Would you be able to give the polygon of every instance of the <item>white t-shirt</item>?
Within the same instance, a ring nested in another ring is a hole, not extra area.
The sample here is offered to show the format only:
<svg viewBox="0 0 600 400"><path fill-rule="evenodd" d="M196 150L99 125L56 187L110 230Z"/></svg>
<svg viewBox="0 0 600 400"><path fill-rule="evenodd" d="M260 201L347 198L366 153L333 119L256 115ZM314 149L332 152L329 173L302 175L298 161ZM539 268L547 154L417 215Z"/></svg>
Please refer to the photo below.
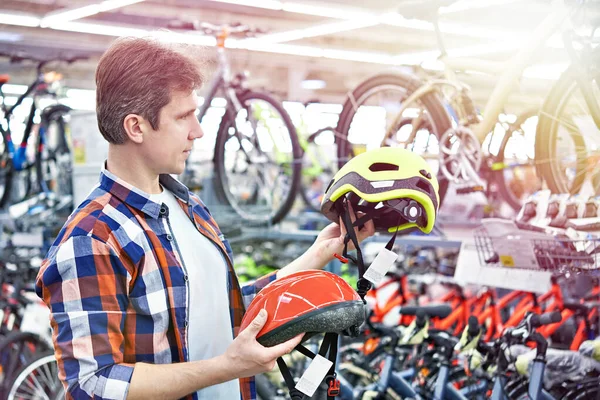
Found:
<svg viewBox="0 0 600 400"><path fill-rule="evenodd" d="M173 245L183 259L184 268L188 276L188 315L189 319L187 336L189 352L189 359L192 361L208 359L223 354L233 340L230 316L227 277L227 264L223 255L216 245L197 230L187 214L182 210L173 194L169 191L163 188L163 193L151 196L152 200L159 204L165 203L169 210L168 216L171 232L174 238ZM204 400L222 399L227 400L241 399L238 379L206 388L197 392L199 399Z"/></svg>

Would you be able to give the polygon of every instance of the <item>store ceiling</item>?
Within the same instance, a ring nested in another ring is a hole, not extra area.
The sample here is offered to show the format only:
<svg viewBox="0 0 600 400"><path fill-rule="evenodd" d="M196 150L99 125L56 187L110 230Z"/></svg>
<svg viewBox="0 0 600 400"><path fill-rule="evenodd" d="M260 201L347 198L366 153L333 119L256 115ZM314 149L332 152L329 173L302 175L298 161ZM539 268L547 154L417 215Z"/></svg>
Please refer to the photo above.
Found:
<svg viewBox="0 0 600 400"><path fill-rule="evenodd" d="M136 1L107 0L1 0L0 5L0 51L22 51L37 54L89 54L90 60L60 68L69 87L94 89L93 76L98 57L116 36L129 33L140 34L167 27L170 22L178 19L204 21L216 24L238 22L266 30L267 34L254 40L232 42L231 58L235 69L250 70L252 85L266 87L287 99L304 101L313 98L331 102L341 102L344 94L367 76L386 69L427 62L426 66L432 65L439 53L434 31L427 19L432 13L434 1L402 0L332 0L315 2L279 0L156 0ZM462 0L441 9L440 23L449 52L488 60L505 61L512 55L550 11L550 1L512 0ZM530 78L526 75L506 111L518 112L527 106L538 104L550 85L548 80ZM536 58L539 67L555 75L556 66L565 63L559 40L554 39ZM463 74L465 81L471 85L478 101L483 104L495 82L494 75ZM0 58L0 72L9 72L13 77L13 82L24 84L32 77L32 70L24 65L10 65L6 58ZM215 54L211 39L190 32L170 37L205 45L207 57L213 58ZM309 73L325 80L328 86L318 91L302 90L300 83ZM78 18L63 12L70 9L77 13L96 11L98 6L113 9Z"/></svg>

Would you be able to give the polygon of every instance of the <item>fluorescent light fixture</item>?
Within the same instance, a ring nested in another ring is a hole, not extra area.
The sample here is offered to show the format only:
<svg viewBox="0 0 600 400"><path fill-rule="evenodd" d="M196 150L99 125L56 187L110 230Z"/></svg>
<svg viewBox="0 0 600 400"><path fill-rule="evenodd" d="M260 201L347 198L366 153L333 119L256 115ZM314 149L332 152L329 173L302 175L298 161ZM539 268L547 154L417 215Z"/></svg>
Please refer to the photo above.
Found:
<svg viewBox="0 0 600 400"><path fill-rule="evenodd" d="M145 0L107 0L102 2L81 7L66 9L62 9L49 13L41 20L40 25L42 27L46 27L65 22L83 18L103 12L144 1Z"/></svg>
<svg viewBox="0 0 600 400"><path fill-rule="evenodd" d="M221 3L226 3L245 6L252 7L277 10L282 10L282 2L275 0L212 0Z"/></svg>
<svg viewBox="0 0 600 400"><path fill-rule="evenodd" d="M439 12L441 15L464 11L471 9L478 9L485 8L513 3L522 0L460 0L448 6L440 8Z"/></svg>
<svg viewBox="0 0 600 400"><path fill-rule="evenodd" d="M26 14L9 12L0 12L0 24L15 25L22 26L37 27L40 22L40 18L35 16Z"/></svg>
<svg viewBox="0 0 600 400"><path fill-rule="evenodd" d="M24 94L27 90L28 86L24 85L8 84L9 83L2 85L2 90L4 94L10 94L19 95Z"/></svg>
<svg viewBox="0 0 600 400"><path fill-rule="evenodd" d="M261 36L258 40L274 43L278 43L325 35L335 33L363 28L376 25L378 24L378 20L373 17L353 20L339 21L331 23L313 26L306 28L287 31Z"/></svg>
<svg viewBox="0 0 600 400"><path fill-rule="evenodd" d="M283 11L309 15L339 19L346 19L348 20L372 17L374 15L366 10L362 10L345 7L324 7L319 5L315 5L292 2L284 2L282 6Z"/></svg>
<svg viewBox="0 0 600 400"><path fill-rule="evenodd" d="M326 83L324 80L320 79L306 79L301 82L301 85L302 89L309 90L317 90L322 89L326 87Z"/></svg>
<svg viewBox="0 0 600 400"><path fill-rule="evenodd" d="M102 24L97 24L82 22L68 22L52 26L51 29L60 30L109 36L131 36L140 37L149 35L148 31L143 29Z"/></svg>
<svg viewBox="0 0 600 400"><path fill-rule="evenodd" d="M551 64L540 64L531 66L525 69L523 73L523 77L529 78L551 80L557 80L560 76L568 67L569 63L555 63Z"/></svg>

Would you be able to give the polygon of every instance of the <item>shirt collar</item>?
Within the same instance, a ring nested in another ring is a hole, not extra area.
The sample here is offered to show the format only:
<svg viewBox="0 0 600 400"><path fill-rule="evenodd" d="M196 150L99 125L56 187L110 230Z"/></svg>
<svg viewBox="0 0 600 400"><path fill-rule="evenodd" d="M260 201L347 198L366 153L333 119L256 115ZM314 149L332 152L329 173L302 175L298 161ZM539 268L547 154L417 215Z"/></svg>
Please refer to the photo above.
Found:
<svg viewBox="0 0 600 400"><path fill-rule="evenodd" d="M100 180L99 187L118 198L129 206L141 211L153 218L158 218L161 205L151 200L151 195L137 188L125 181L121 179L106 169L106 164L105 162L100 174ZM189 193L187 187L170 175L162 173L159 177L159 183L165 188L170 191L180 200L187 204L189 201Z"/></svg>

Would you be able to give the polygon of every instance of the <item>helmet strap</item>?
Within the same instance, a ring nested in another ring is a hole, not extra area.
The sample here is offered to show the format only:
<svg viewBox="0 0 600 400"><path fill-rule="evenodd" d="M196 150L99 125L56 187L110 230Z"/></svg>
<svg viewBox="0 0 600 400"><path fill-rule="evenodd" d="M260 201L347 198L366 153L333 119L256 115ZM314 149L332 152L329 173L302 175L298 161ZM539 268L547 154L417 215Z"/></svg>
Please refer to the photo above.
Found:
<svg viewBox="0 0 600 400"><path fill-rule="evenodd" d="M359 278L357 282L357 292L363 301L367 293L372 287L372 283L363 277L366 271L361 249L354 227L363 225L374 217L374 213L383 212L383 209L370 212L367 212L365 215L358 218L353 223L351 219L349 205L348 207L346 198L343 203L338 203L341 210L338 210L342 218L342 222L346 229L346 234L342 256L355 262L358 266ZM391 251L397 237L398 229L396 229L393 235L388 242L385 247L387 250ZM357 252L357 256L356 259L348 255L348 244L351 240ZM396 226L400 225L403 216L399 213L398 222Z"/></svg>
<svg viewBox="0 0 600 400"><path fill-rule="evenodd" d="M339 383L336 379L335 369L338 349L338 334L333 332L327 332L320 347L318 354L329 359L333 363L325 380L328 386L328 393L327 400L333 400L339 393ZM277 363L286 384L289 389L291 400L301 400L307 397L295 387L296 384L288 367L282 357L278 357ZM317 356L304 346L300 344L294 348L307 357L313 359Z"/></svg>

